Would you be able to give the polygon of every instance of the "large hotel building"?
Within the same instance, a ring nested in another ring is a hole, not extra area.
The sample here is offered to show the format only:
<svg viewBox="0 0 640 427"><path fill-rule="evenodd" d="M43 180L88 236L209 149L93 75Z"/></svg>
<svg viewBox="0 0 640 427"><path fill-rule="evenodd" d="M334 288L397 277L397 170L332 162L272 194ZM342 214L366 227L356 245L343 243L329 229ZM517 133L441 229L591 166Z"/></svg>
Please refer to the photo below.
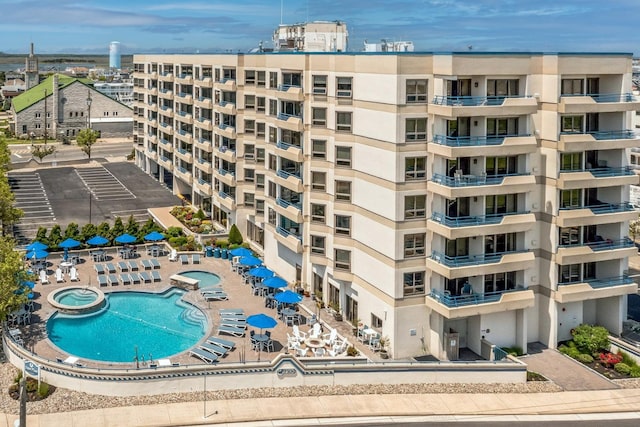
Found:
<svg viewBox="0 0 640 427"><path fill-rule="evenodd" d="M640 142L632 126L640 101L631 94L632 55L628 54L524 53L311 53L307 52L203 55L135 55L134 126L137 165L211 215L216 224L227 229L233 223L263 256L266 264L290 282L297 281L343 313L345 321L360 322L390 338L393 358L427 355L455 360L459 346L484 355L487 345L527 347L527 343L539 341L552 347L569 338L571 329L582 323L603 325L614 334L620 333L627 313L627 295L636 292L638 286L627 276L629 258L638 252L628 235L628 222L639 217L628 202L630 184L638 184L638 177L628 165L628 152Z"/></svg>

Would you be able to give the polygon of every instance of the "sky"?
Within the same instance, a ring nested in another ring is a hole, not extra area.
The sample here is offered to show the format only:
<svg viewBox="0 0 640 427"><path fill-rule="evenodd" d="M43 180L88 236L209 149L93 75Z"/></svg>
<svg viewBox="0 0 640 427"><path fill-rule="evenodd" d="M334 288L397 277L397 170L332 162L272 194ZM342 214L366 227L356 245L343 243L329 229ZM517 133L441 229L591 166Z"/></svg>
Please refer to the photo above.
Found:
<svg viewBox="0 0 640 427"><path fill-rule="evenodd" d="M199 53L223 51L246 51L257 46L262 39L265 47L272 46L271 38L273 31L281 21L286 24L314 20L345 21L349 31L349 50L361 51L363 41L378 42L382 39L393 40L412 40L417 51L458 51L471 49L477 51L585 51L597 52L606 51L640 53L640 33L637 29L640 16L640 0L296 0L23 0L0 0L2 23L0 27L0 53L27 53L31 42L35 43L36 53L108 53L108 42L120 41L123 53Z"/></svg>

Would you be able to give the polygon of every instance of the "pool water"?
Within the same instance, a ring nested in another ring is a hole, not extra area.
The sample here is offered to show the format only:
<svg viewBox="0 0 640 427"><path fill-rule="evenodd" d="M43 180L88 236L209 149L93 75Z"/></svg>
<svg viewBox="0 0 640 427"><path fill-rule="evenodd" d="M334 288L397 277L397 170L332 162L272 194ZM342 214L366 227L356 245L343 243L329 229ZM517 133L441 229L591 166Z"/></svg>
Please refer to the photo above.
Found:
<svg viewBox="0 0 640 427"><path fill-rule="evenodd" d="M108 362L133 362L137 352L140 361L168 357L182 352L194 346L204 335L207 328L207 319L204 313L196 307L181 300L185 291L174 288L161 294L138 292L117 292L104 295L107 303L104 309L89 315L71 315L56 313L47 321L47 331L49 339L62 350L77 357Z"/></svg>
<svg viewBox="0 0 640 427"><path fill-rule="evenodd" d="M95 301L98 297L96 293L92 291L83 289L70 289L65 291L62 291L56 294L55 299L58 303L68 306L78 307L87 305Z"/></svg>
<svg viewBox="0 0 640 427"><path fill-rule="evenodd" d="M182 276L197 280L199 280L199 288L208 288L213 287L219 285L221 280L219 276L213 273L201 271L190 271L178 273Z"/></svg>

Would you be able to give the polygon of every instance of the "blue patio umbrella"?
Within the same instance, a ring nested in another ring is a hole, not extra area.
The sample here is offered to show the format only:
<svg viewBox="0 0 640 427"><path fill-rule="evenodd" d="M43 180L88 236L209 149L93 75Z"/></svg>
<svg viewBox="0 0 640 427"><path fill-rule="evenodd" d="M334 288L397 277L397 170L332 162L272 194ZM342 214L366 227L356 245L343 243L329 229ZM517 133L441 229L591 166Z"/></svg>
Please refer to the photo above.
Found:
<svg viewBox="0 0 640 427"><path fill-rule="evenodd" d="M22 285L27 287L31 289L34 289L35 285L36 284L32 281L25 281L21 283L23 284Z"/></svg>
<svg viewBox="0 0 640 427"><path fill-rule="evenodd" d="M285 291L277 294L276 294L274 298L276 301L287 304L292 304L299 303L302 299L302 297L298 294L292 291L288 290Z"/></svg>
<svg viewBox="0 0 640 427"><path fill-rule="evenodd" d="M115 238L116 243L125 244L133 243L137 241L136 237L126 233Z"/></svg>
<svg viewBox="0 0 640 427"><path fill-rule="evenodd" d="M26 246L26 251L37 250L45 250L49 247L47 245L43 243L38 241L35 241L30 244Z"/></svg>
<svg viewBox="0 0 640 427"><path fill-rule="evenodd" d="M287 286L287 282L283 278L276 276L265 279L262 284L268 287L277 289L278 288L282 288Z"/></svg>
<svg viewBox="0 0 640 427"><path fill-rule="evenodd" d="M157 231L154 231L144 236L144 240L153 241L159 241L165 239L165 236Z"/></svg>
<svg viewBox="0 0 640 427"><path fill-rule="evenodd" d="M277 321L272 317L261 313L259 314L248 316L245 322L251 326L262 329L267 329L275 327L277 325Z"/></svg>
<svg viewBox="0 0 640 427"><path fill-rule="evenodd" d="M257 267L249 270L248 274L255 277L262 278L268 278L273 276L274 272L271 270L265 267Z"/></svg>
<svg viewBox="0 0 640 427"><path fill-rule="evenodd" d="M239 263L240 265L249 266L258 266L262 264L261 260L253 256L243 256L239 259Z"/></svg>
<svg viewBox="0 0 640 427"><path fill-rule="evenodd" d="M28 251L25 256L28 259L41 259L45 258L49 256L49 253L45 250L39 249L41 250L35 249L34 250Z"/></svg>
<svg viewBox="0 0 640 427"><path fill-rule="evenodd" d="M102 236L97 235L87 240L86 243L93 246L101 246L106 244L110 242L109 241L108 239Z"/></svg>
<svg viewBox="0 0 640 427"><path fill-rule="evenodd" d="M245 256L253 256L253 252L249 249L242 247L241 247L230 250L231 255L234 256L244 257Z"/></svg>
<svg viewBox="0 0 640 427"><path fill-rule="evenodd" d="M35 297L34 293L30 292L31 293L27 294L28 299L30 300L34 298Z"/></svg>
<svg viewBox="0 0 640 427"><path fill-rule="evenodd" d="M81 242L71 238L67 238L67 239L60 243L58 246L62 248L68 249L77 247L81 245Z"/></svg>

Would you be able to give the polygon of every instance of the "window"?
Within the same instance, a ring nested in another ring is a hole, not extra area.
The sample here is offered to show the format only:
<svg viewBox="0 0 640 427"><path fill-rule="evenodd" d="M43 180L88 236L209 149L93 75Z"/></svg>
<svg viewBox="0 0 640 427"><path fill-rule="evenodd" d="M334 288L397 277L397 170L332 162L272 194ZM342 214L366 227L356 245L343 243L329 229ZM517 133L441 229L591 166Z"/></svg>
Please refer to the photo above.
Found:
<svg viewBox="0 0 640 427"><path fill-rule="evenodd" d="M40 112L36 112L35 114L35 118L41 118L41 114Z"/></svg>
<svg viewBox="0 0 640 427"><path fill-rule="evenodd" d="M487 97L500 97L515 96L519 95L518 89L519 81L516 79L487 79Z"/></svg>
<svg viewBox="0 0 640 427"><path fill-rule="evenodd" d="M255 170L251 169L244 169L244 181L247 182L254 182L255 180Z"/></svg>
<svg viewBox="0 0 640 427"><path fill-rule="evenodd" d="M351 182L347 181L335 181L335 199L345 201L351 201Z"/></svg>
<svg viewBox="0 0 640 427"><path fill-rule="evenodd" d="M263 200L255 200L255 205L256 213L259 214L264 214L264 209L265 201Z"/></svg>
<svg viewBox="0 0 640 427"><path fill-rule="evenodd" d="M561 133L583 133L583 116L562 116L561 119Z"/></svg>
<svg viewBox="0 0 640 427"><path fill-rule="evenodd" d="M320 95L326 95L327 93L327 76L325 75L315 75L311 78L313 78L313 94Z"/></svg>
<svg viewBox="0 0 640 427"><path fill-rule="evenodd" d="M268 208L268 221L270 224L275 226L277 222L277 216L276 211L271 208Z"/></svg>
<svg viewBox="0 0 640 427"><path fill-rule="evenodd" d="M337 269L350 271L350 256L351 252L347 250L341 249L334 249L334 268Z"/></svg>
<svg viewBox="0 0 640 427"><path fill-rule="evenodd" d="M264 87L265 85L265 77L266 75L265 71L258 71L257 74L257 86L260 87Z"/></svg>
<svg viewBox="0 0 640 427"><path fill-rule="evenodd" d="M244 122L244 133L247 134L254 134L255 130L255 121L253 120L249 120L245 119Z"/></svg>
<svg viewBox="0 0 640 427"><path fill-rule="evenodd" d="M424 180L426 177L426 157L405 158L405 180L409 181L416 180Z"/></svg>
<svg viewBox="0 0 640 427"><path fill-rule="evenodd" d="M325 214L326 207L325 205L315 204L311 204L311 218L312 222L316 222L324 224L326 223L326 219Z"/></svg>
<svg viewBox="0 0 640 427"><path fill-rule="evenodd" d="M324 255L325 253L325 237L321 236L311 235L311 253L313 254Z"/></svg>
<svg viewBox="0 0 640 427"><path fill-rule="evenodd" d="M404 256L407 257L425 256L425 233L421 233L419 234L409 234L404 236Z"/></svg>
<svg viewBox="0 0 640 427"><path fill-rule="evenodd" d="M259 112L263 112L263 114L266 110L266 98L264 97L256 97L256 111Z"/></svg>
<svg viewBox="0 0 640 427"><path fill-rule="evenodd" d="M244 202L245 206L252 207L254 206L255 200L255 195L252 193L244 193Z"/></svg>
<svg viewBox="0 0 640 427"><path fill-rule="evenodd" d="M312 181L311 188L313 190L319 191L323 191L323 193L326 189L326 173L322 172L316 172L312 171L311 174Z"/></svg>
<svg viewBox="0 0 640 427"><path fill-rule="evenodd" d="M488 274L484 276L484 293L490 293L501 292L507 290L515 289L516 275L516 271L510 272L505 272L493 274Z"/></svg>
<svg viewBox="0 0 640 427"><path fill-rule="evenodd" d="M255 85L256 81L256 74L254 70L246 70L245 73L245 85Z"/></svg>
<svg viewBox="0 0 640 427"><path fill-rule="evenodd" d="M312 108L312 125L322 126L326 126L326 112L327 112L326 108Z"/></svg>
<svg viewBox="0 0 640 427"><path fill-rule="evenodd" d="M426 136L427 118L415 118L413 119L406 119L405 141L409 142L412 141L426 141Z"/></svg>
<svg viewBox="0 0 640 427"><path fill-rule="evenodd" d="M502 233L504 234L489 235L485 235L484 239L485 249L485 254L491 254L508 252L517 250L516 241L516 233Z"/></svg>
<svg viewBox="0 0 640 427"><path fill-rule="evenodd" d="M405 196L405 220L421 218L425 218L426 214L426 195L414 195L412 196Z"/></svg>
<svg viewBox="0 0 640 427"><path fill-rule="evenodd" d="M584 79L562 79L561 84L561 95L584 95Z"/></svg>
<svg viewBox="0 0 640 427"><path fill-rule="evenodd" d="M312 140L312 158L319 159L326 159L326 141L324 140Z"/></svg>
<svg viewBox="0 0 640 427"><path fill-rule="evenodd" d="M269 142L272 143L276 143L277 141L277 128L269 126Z"/></svg>
<svg viewBox="0 0 640 427"><path fill-rule="evenodd" d="M265 175L263 174L256 174L255 179L256 177L256 188L260 189L264 189L265 185L264 183L265 181Z"/></svg>
<svg viewBox="0 0 640 427"><path fill-rule="evenodd" d="M560 164L561 162L560 171L569 171L582 170L582 153L575 152L577 153L561 153L560 158Z"/></svg>
<svg viewBox="0 0 640 427"><path fill-rule="evenodd" d="M336 157L335 162L337 166L347 167L351 167L351 155L352 149L351 147L337 146L336 149Z"/></svg>
<svg viewBox="0 0 640 427"><path fill-rule="evenodd" d="M518 135L518 118L513 117L509 118L487 118L487 136L495 136Z"/></svg>
<svg viewBox="0 0 640 427"><path fill-rule="evenodd" d="M272 88L277 88L278 84L278 72L270 72L269 75L269 87Z"/></svg>
<svg viewBox="0 0 640 427"><path fill-rule="evenodd" d="M274 154L269 154L268 157L268 168L271 170L277 170L277 156L273 155Z"/></svg>
<svg viewBox="0 0 640 427"><path fill-rule="evenodd" d="M424 270L419 272L411 272L403 274L403 292L404 296L419 295L425 293L425 287L424 282L425 274Z"/></svg>
<svg viewBox="0 0 640 427"><path fill-rule="evenodd" d="M272 181L268 181L268 195L273 198L277 197L277 187L276 183Z"/></svg>
<svg viewBox="0 0 640 427"><path fill-rule="evenodd" d="M337 77L336 88L336 97L341 98L352 98L352 77Z"/></svg>
<svg viewBox="0 0 640 427"><path fill-rule="evenodd" d="M561 208L576 208L581 207L581 198L582 194L580 189L574 189L572 190L561 190L560 193Z"/></svg>
<svg viewBox="0 0 640 427"><path fill-rule="evenodd" d="M371 316L371 327L377 329L381 329L383 326L383 321L379 317L372 313Z"/></svg>
<svg viewBox="0 0 640 427"><path fill-rule="evenodd" d="M269 115L272 116L277 116L278 114L278 101L274 99L269 99Z"/></svg>
<svg viewBox="0 0 640 427"><path fill-rule="evenodd" d="M513 213L517 212L517 194L507 194L505 195L490 195L486 196L485 201L485 215L491 215Z"/></svg>
<svg viewBox="0 0 640 427"><path fill-rule="evenodd" d="M485 163L485 169L487 176L497 176L509 174L513 174L517 173L517 157L513 156L507 157L487 157Z"/></svg>
<svg viewBox="0 0 640 427"><path fill-rule="evenodd" d="M336 131L352 132L352 112L336 112Z"/></svg>
<svg viewBox="0 0 640 427"><path fill-rule="evenodd" d="M414 80L406 80L406 103L427 103L427 79L416 79Z"/></svg>
<svg viewBox="0 0 640 427"><path fill-rule="evenodd" d="M265 127L266 129L265 123L257 122L256 125L256 137L263 138L264 138L265 134Z"/></svg>
<svg viewBox="0 0 640 427"><path fill-rule="evenodd" d="M350 223L351 217L347 216L339 215L335 215L335 233L338 234L346 235L350 235Z"/></svg>
<svg viewBox="0 0 640 427"><path fill-rule="evenodd" d="M245 109L254 109L255 107L256 97L253 95L245 95Z"/></svg>

